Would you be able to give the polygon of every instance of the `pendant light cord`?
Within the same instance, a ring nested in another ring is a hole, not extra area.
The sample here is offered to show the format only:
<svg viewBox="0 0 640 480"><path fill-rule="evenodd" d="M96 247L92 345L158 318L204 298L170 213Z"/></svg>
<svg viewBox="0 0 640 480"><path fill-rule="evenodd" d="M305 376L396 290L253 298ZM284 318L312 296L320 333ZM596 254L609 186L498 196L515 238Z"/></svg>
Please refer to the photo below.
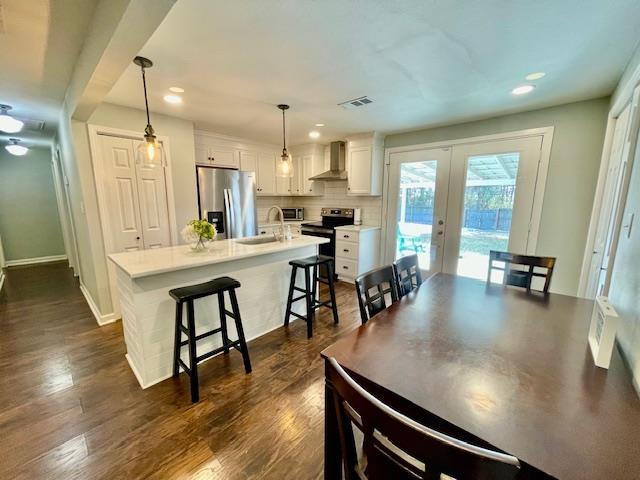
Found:
<svg viewBox="0 0 640 480"><path fill-rule="evenodd" d="M149 108L148 104L147 93L146 79L145 70L144 66L141 66L143 83L144 95L146 112L147 122L148 127L150 124Z"/></svg>
<svg viewBox="0 0 640 480"><path fill-rule="evenodd" d="M283 108L282 112L283 118L283 151L286 151L286 139L285 120L285 111Z"/></svg>

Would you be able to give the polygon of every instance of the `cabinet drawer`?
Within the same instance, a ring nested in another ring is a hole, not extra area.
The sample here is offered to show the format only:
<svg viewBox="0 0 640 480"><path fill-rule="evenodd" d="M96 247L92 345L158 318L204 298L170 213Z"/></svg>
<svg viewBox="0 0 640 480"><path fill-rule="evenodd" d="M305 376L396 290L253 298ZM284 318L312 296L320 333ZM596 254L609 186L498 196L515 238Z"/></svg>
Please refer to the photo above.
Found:
<svg viewBox="0 0 640 480"><path fill-rule="evenodd" d="M336 239L339 240L344 240L354 242L358 242L359 240L359 232L353 231L348 231L336 230Z"/></svg>
<svg viewBox="0 0 640 480"><path fill-rule="evenodd" d="M337 256L335 260L336 264L336 274L343 275L349 277L354 278L358 275L357 268L357 262L352 260L347 259L338 257Z"/></svg>
<svg viewBox="0 0 640 480"><path fill-rule="evenodd" d="M358 256L358 243L342 240L336 240L336 257L341 257L349 259L357 260Z"/></svg>

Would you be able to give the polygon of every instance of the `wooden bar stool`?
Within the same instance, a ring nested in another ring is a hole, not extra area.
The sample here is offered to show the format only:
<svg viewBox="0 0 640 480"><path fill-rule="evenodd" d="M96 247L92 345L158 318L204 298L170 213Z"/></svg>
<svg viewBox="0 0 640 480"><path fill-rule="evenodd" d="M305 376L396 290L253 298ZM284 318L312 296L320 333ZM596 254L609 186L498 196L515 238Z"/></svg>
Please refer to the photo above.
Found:
<svg viewBox="0 0 640 480"><path fill-rule="evenodd" d="M334 321L337 325L339 321L335 296L333 258L321 255L316 255L300 259L293 260L288 263L292 266L292 271L286 311L284 325L288 326L291 315L304 320L307 325L307 338L311 338L313 333L313 322L315 314L315 310L321 307L331 308ZM328 286L331 300L325 301L316 298L318 282ZM306 316L291 311L292 304L303 299L306 301ZM300 288L295 285L298 267L304 269L305 281L305 288ZM320 266L324 266L326 271L326 277L319 277L318 272ZM295 290L304 294L294 299Z"/></svg>
<svg viewBox="0 0 640 480"><path fill-rule="evenodd" d="M176 302L176 311L173 368L173 377L179 377L179 366L187 373L190 379L191 398L194 403L199 401L199 384L197 368L198 362L222 352L227 353L232 347L241 352L246 373L251 373L251 367L249 355L242 324L235 289L242 285L236 280L225 276L203 283L169 290L169 294ZM208 331L196 336L194 309L194 300L212 295L218 295L220 327ZM210 336L221 332L223 345L199 356L197 355L196 346L197 341ZM228 336L227 325L227 317L234 319L238 336L237 340L231 341ZM181 360L181 347L188 345L189 359L189 367ZM224 295L227 290L231 303L231 312L226 309ZM187 327L183 323L183 307L186 303L187 309ZM183 333L187 336L187 340L182 340Z"/></svg>

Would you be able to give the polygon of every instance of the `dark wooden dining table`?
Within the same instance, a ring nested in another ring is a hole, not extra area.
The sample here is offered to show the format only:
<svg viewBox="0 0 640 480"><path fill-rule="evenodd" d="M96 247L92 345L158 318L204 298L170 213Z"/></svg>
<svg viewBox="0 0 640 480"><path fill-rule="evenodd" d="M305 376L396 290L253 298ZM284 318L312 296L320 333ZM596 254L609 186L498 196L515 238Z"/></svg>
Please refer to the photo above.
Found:
<svg viewBox="0 0 640 480"><path fill-rule="evenodd" d="M593 305L593 301L557 294L541 294L457 276L438 274L428 280L420 288L321 352L325 359L333 357L362 385L395 409L421 423L472 443L512 454L522 462L521 478L554 478L572 480L603 480L640 479L640 399L632 384L631 374L616 348L608 371L595 366L587 342L587 337ZM325 406L325 479L340 479L340 452L333 409L328 402ZM326 398L330 399L331 385L326 382Z"/></svg>

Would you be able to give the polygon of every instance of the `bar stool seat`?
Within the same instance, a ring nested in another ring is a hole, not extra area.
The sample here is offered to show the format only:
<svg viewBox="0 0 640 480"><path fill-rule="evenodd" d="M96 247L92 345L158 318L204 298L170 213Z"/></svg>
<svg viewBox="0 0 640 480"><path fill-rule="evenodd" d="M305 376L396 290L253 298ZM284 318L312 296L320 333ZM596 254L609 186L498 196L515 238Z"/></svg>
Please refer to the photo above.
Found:
<svg viewBox="0 0 640 480"><path fill-rule="evenodd" d="M210 281L198 284L173 289L169 291L169 295L177 301L179 302L191 299L193 300L231 289L239 288L242 285L238 281L230 277L224 276L226 277L220 277Z"/></svg>
<svg viewBox="0 0 640 480"><path fill-rule="evenodd" d="M242 355L246 373L251 373L250 359L242 325L235 289L241 286L240 282L230 277L225 276L203 283L178 288L170 290L169 294L176 302L176 310L173 367L173 378L178 377L180 366L187 373L190 379L190 386L192 402L199 402L199 382L197 368L199 362L205 359L223 352L227 354L231 348L237 349ZM194 308L194 300L217 294L220 320L220 327L196 335ZM196 345L197 341L221 332L223 345L201 355L197 355ZM235 322L238 339L233 341L228 338L227 317L231 317ZM181 359L181 350L182 346L188 346L189 354L189 366ZM227 291L231 302L231 311L226 309L224 295ZM186 303L187 309L187 327L183 323L183 307ZM186 340L182 340L183 333L187 336Z"/></svg>
<svg viewBox="0 0 640 480"><path fill-rule="evenodd" d="M289 324L291 314L292 316L305 320L307 327L307 338L311 338L313 333L313 323L315 315L315 311L321 307L331 308L334 321L337 325L339 321L336 302L334 284L334 273L333 258L322 255L315 255L313 256L292 260L288 264L292 266L292 270L284 326ZM326 301L322 301L316 298L318 283L323 283L329 287L330 300ZM302 315L291 311L293 303L300 300L305 300L306 304L306 315ZM305 279L305 288L301 288L296 286L297 271L298 267L304 269ZM320 266L324 266L326 271L326 277L319 277L318 272ZM303 295L293 298L296 291L301 292Z"/></svg>

